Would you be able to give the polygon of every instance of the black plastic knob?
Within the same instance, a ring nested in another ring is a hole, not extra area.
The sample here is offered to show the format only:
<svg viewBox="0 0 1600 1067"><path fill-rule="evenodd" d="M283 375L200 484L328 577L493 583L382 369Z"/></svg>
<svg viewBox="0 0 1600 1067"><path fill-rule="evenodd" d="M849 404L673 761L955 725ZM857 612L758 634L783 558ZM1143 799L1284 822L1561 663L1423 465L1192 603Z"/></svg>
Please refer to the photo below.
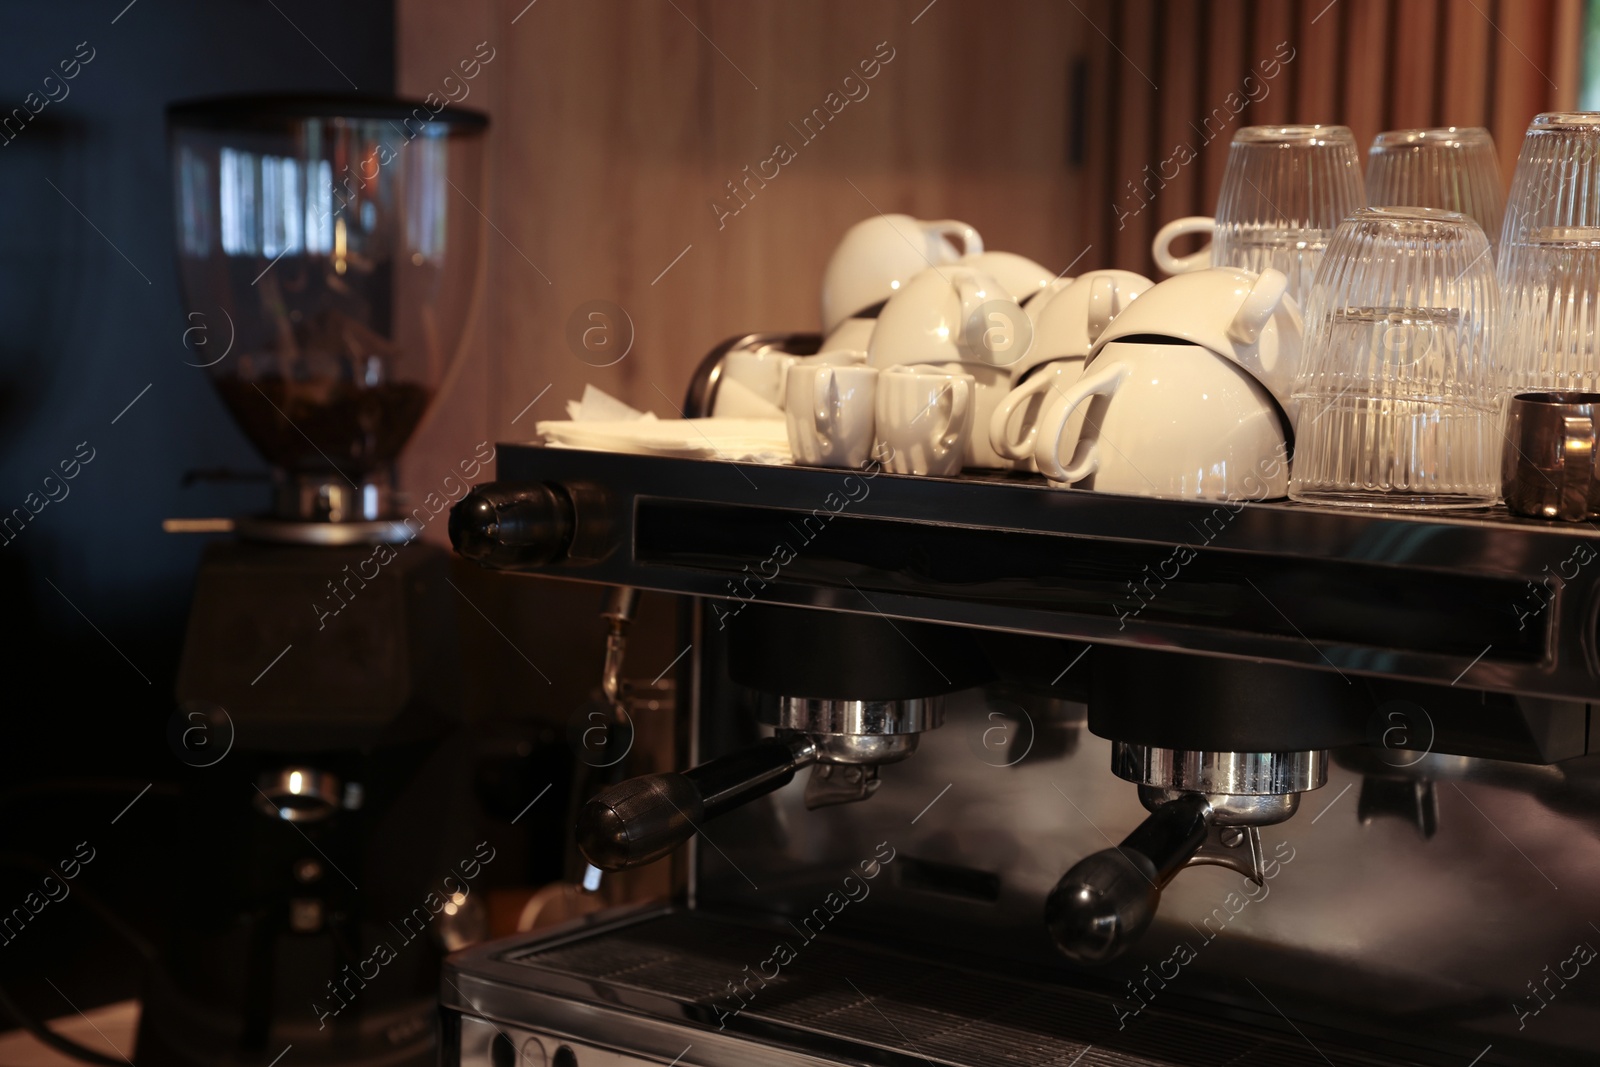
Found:
<svg viewBox="0 0 1600 1067"><path fill-rule="evenodd" d="M574 833L581 852L596 867L607 872L636 868L662 858L692 837L704 822L789 783L797 769L815 761L816 747L807 739L799 735L775 737L686 771L642 776L603 789L579 811Z"/></svg>
<svg viewBox="0 0 1600 1067"><path fill-rule="evenodd" d="M1149 815L1118 847L1097 852L1079 861L1065 874L1047 899L1044 918L1056 945L1063 954L1080 963L1103 963L1121 954L1145 932L1156 914L1162 888L1184 867L1206 839L1211 809L1205 797L1193 793L1168 802Z"/></svg>
<svg viewBox="0 0 1600 1067"><path fill-rule="evenodd" d="M1137 853L1107 849L1082 859L1068 871L1046 900L1046 923L1060 952L1080 963L1100 963L1114 958L1141 936L1152 922L1159 904L1158 873L1147 858Z"/></svg>
<svg viewBox="0 0 1600 1067"><path fill-rule="evenodd" d="M448 532L456 552L487 567L506 568L543 565L559 559L573 542L574 510L570 497L561 487L541 483L521 484L495 482L477 486L451 509Z"/></svg>
<svg viewBox="0 0 1600 1067"><path fill-rule="evenodd" d="M580 849L591 864L605 871L619 871L635 868L664 857L692 837L706 817L700 791L681 773L665 773L632 778L602 791L581 809L575 826Z"/></svg>

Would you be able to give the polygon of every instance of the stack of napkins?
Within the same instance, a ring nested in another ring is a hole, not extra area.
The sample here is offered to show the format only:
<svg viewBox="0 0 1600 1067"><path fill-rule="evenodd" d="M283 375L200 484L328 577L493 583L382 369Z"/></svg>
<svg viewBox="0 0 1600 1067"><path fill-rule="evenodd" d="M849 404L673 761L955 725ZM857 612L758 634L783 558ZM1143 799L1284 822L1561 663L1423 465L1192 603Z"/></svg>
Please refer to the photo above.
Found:
<svg viewBox="0 0 1600 1067"><path fill-rule="evenodd" d="M589 385L581 401L568 403L569 420L550 420L537 423L535 428L550 446L642 454L777 464L792 462L785 422L773 418L717 417L694 419L659 419L651 414L639 412Z"/></svg>

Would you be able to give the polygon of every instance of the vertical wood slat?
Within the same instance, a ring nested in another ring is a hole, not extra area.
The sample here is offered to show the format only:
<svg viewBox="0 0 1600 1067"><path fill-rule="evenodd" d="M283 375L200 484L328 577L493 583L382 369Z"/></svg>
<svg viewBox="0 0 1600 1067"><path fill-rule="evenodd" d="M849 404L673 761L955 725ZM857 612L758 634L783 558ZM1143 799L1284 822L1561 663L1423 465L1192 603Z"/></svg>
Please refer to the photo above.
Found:
<svg viewBox="0 0 1600 1067"><path fill-rule="evenodd" d="M1434 90L1439 59L1436 50L1436 28L1439 15L1439 0L1395 0L1394 39L1391 55L1390 84L1392 88L1390 114L1386 124L1394 129L1424 128L1434 125Z"/></svg>
<svg viewBox="0 0 1600 1067"><path fill-rule="evenodd" d="M1352 129L1358 147L1363 151L1384 127L1385 103L1388 93L1386 62L1387 57L1388 5L1384 0L1343 0L1349 6L1347 32L1343 47L1346 76L1343 113L1344 123Z"/></svg>
<svg viewBox="0 0 1600 1067"><path fill-rule="evenodd" d="M1246 117L1250 125L1278 125L1295 121L1291 92L1292 69L1283 65L1280 58L1294 45L1294 6L1279 0L1261 0L1257 3L1251 30L1251 41L1247 74L1259 87L1258 98L1250 107Z"/></svg>
<svg viewBox="0 0 1600 1067"><path fill-rule="evenodd" d="M1556 85L1547 104L1549 110L1575 110L1578 106L1582 77L1584 14L1584 0L1555 0L1551 24L1552 41L1550 65L1550 76Z"/></svg>
<svg viewBox="0 0 1600 1067"><path fill-rule="evenodd" d="M1515 0L1497 5L1495 33L1490 43L1497 74L1488 124L1495 138L1503 174L1508 178L1513 173L1523 134L1530 119L1545 109L1556 87L1548 72L1553 9L1548 0Z"/></svg>
<svg viewBox="0 0 1600 1067"><path fill-rule="evenodd" d="M1343 59L1341 49L1341 0L1300 0L1300 34L1294 66L1298 121L1308 123L1338 124L1344 115L1338 96Z"/></svg>
<svg viewBox="0 0 1600 1067"><path fill-rule="evenodd" d="M1085 246L1088 250L1071 273L1077 274L1101 266L1113 266L1115 225L1113 213L1107 208L1119 195L1116 176L1116 153L1112 148L1116 143L1121 112L1105 96L1116 80L1116 65L1122 61L1103 31L1111 27L1114 0L1099 0L1091 4L1079 0L1074 5L1078 17L1074 36L1085 43L1085 60L1088 72L1084 105L1086 124L1087 164L1084 183L1085 226Z"/></svg>
<svg viewBox="0 0 1600 1067"><path fill-rule="evenodd" d="M1194 147L1199 152L1202 203L1215 206L1232 136L1242 125L1242 105L1235 109L1244 99L1241 88L1246 62L1245 56L1249 30L1246 5L1226 0L1216 0L1208 6L1209 37L1206 48L1197 118L1198 140Z"/></svg>
<svg viewBox="0 0 1600 1067"><path fill-rule="evenodd" d="M1165 184L1154 204L1144 210L1151 213L1151 236L1164 223L1178 217L1210 213L1215 204L1202 202L1196 131L1191 121L1194 104L1199 97L1202 62L1195 44L1199 39L1203 7L1201 0L1173 0L1167 11L1160 92L1156 95L1160 113L1157 138L1158 156L1153 163Z"/></svg>
<svg viewBox="0 0 1600 1067"><path fill-rule="evenodd" d="M1160 180L1151 154L1158 122L1156 107L1162 81L1170 78L1170 72L1158 68L1155 36L1147 29L1155 23L1156 0L1125 0L1118 5L1120 65L1114 97L1121 123L1113 173L1114 202L1126 209L1130 204L1142 207L1160 197ZM1119 217L1112 227L1113 262L1120 267L1146 273L1151 269L1148 257L1154 212L1146 208L1131 216Z"/></svg>
<svg viewBox="0 0 1600 1067"><path fill-rule="evenodd" d="M1449 2L1443 5L1441 15L1445 23L1437 124L1443 126L1487 126L1489 117L1489 80L1487 73L1493 61L1489 39L1493 31L1487 19L1475 4Z"/></svg>

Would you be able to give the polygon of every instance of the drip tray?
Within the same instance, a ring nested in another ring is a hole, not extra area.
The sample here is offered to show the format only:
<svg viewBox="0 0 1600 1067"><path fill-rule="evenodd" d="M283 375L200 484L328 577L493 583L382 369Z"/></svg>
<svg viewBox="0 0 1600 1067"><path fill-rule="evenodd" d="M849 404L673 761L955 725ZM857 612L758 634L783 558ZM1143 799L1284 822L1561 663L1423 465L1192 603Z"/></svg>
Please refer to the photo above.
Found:
<svg viewBox="0 0 1600 1067"><path fill-rule="evenodd" d="M522 968L528 985L567 998L715 1030L850 1063L944 1065L962 1067L1326 1067L1329 1055L1343 1067L1379 1067L1415 1062L1372 1057L1318 1037L1316 1048L1305 1039L1147 1010L1119 1030L1117 1011L1111 998L1070 988L1025 982L943 964L828 935L809 937L803 927L729 920L696 912L672 912L611 928L497 953L499 962Z"/></svg>

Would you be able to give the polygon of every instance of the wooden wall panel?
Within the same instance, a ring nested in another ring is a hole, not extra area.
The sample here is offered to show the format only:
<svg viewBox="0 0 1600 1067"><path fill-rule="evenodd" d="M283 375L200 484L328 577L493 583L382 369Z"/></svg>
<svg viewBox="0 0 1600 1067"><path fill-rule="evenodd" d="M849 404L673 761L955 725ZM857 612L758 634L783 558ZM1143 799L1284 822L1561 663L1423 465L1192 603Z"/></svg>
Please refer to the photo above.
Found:
<svg viewBox="0 0 1600 1067"><path fill-rule="evenodd" d="M1202 38L1201 28L1205 10L1200 0L1179 0L1167 6L1167 16L1163 23L1161 82L1156 159L1151 161L1166 184L1155 201L1147 210L1155 213L1147 228L1152 229L1176 218L1210 211L1210 207L1201 201L1202 177L1193 161L1185 162L1194 151L1198 135L1194 123L1192 101L1199 99L1203 58L1193 44Z"/></svg>
<svg viewBox="0 0 1600 1067"><path fill-rule="evenodd" d="M833 244L848 225L878 210L963 218L980 228L991 247L1022 251L1059 270L1114 265L1149 271L1148 240L1163 221L1213 205L1233 130L1249 122L1350 122L1363 144L1386 125L1493 124L1509 172L1527 118L1575 95L1581 0L1293 0L1080 0L1068 6L1040 0L903 0L866 6L847 0L749 5L728 0L548 2L399 0L401 87L424 94L481 40L497 49L470 102L491 111L491 182L481 210L491 219L479 348L407 458L406 482L421 485L482 437L520 438L592 383L638 406L671 415L696 360L723 337L743 330L816 328L818 276ZM628 318L610 323L620 344L632 323L629 355L611 367L594 367L567 343L567 324L580 305L601 299L622 307ZM809 139L794 128L879 47L888 55L864 99L850 103ZM1232 116L1228 94L1243 94L1282 40L1295 50L1262 97ZM1196 154L1144 204L1147 163L1158 167L1183 142ZM773 179L750 176L781 141L796 153ZM1074 105L1073 69L1081 69L1081 98Z"/></svg>
<svg viewBox="0 0 1600 1067"><path fill-rule="evenodd" d="M1160 177L1154 168L1159 158L1156 133L1159 114L1156 103L1160 82L1173 76L1160 62L1158 33L1134 31L1135 27L1154 27L1157 23L1157 0L1127 0L1118 6L1121 61L1114 96L1122 123L1114 158L1113 185L1119 203L1153 203L1161 197ZM1120 216L1114 237L1113 258L1117 263L1139 263L1149 256L1148 222L1153 216L1147 207L1130 226Z"/></svg>
<svg viewBox="0 0 1600 1067"><path fill-rule="evenodd" d="M1200 154L1197 164L1201 173L1203 202L1207 215L1214 204L1227 158L1227 146L1234 132L1243 124L1231 109L1230 93L1235 104L1243 98L1241 88L1245 68L1254 60L1247 55L1246 45L1249 39L1249 5L1232 0L1213 0L1208 9L1201 95L1194 105L1200 137L1195 146Z"/></svg>
<svg viewBox="0 0 1600 1067"><path fill-rule="evenodd" d="M1342 0L1342 5L1348 5L1345 39L1343 44L1344 92L1340 123L1351 127L1357 143L1364 151L1378 133L1386 128L1386 100L1389 95L1386 51L1389 27L1387 18L1391 4L1385 0Z"/></svg>
<svg viewBox="0 0 1600 1067"><path fill-rule="evenodd" d="M1522 136L1531 117L1550 108L1551 93L1558 87L1549 74L1554 7L1550 0L1510 0L1497 4L1495 34L1490 41L1496 75L1488 123L1499 151L1502 172L1509 177L1514 168Z"/></svg>
<svg viewBox="0 0 1600 1067"><path fill-rule="evenodd" d="M1432 124L1436 106L1435 86L1440 57L1437 48L1441 0L1397 0L1394 5L1393 40L1389 48L1390 79L1393 89L1388 124L1393 129L1424 128Z"/></svg>
<svg viewBox="0 0 1600 1067"><path fill-rule="evenodd" d="M1487 125L1493 79L1493 68L1489 61L1493 28L1484 8L1477 3L1446 2L1441 13L1444 27L1441 55L1441 83L1436 124L1464 126Z"/></svg>
<svg viewBox="0 0 1600 1067"><path fill-rule="evenodd" d="M1343 74L1342 24L1346 12L1343 0L1299 0L1299 37L1295 44L1297 51L1294 68L1297 121L1309 123L1334 123L1342 113L1339 97Z"/></svg>
<svg viewBox="0 0 1600 1067"><path fill-rule="evenodd" d="M1276 77L1268 79L1264 76L1271 67L1263 68L1260 64L1276 59L1280 45L1295 41L1295 5L1277 0L1257 3L1252 24L1252 42L1248 52L1254 64L1251 74L1262 86L1259 99L1251 104L1245 118L1248 125L1273 125L1289 123L1296 120L1291 91L1292 79L1279 70Z"/></svg>

